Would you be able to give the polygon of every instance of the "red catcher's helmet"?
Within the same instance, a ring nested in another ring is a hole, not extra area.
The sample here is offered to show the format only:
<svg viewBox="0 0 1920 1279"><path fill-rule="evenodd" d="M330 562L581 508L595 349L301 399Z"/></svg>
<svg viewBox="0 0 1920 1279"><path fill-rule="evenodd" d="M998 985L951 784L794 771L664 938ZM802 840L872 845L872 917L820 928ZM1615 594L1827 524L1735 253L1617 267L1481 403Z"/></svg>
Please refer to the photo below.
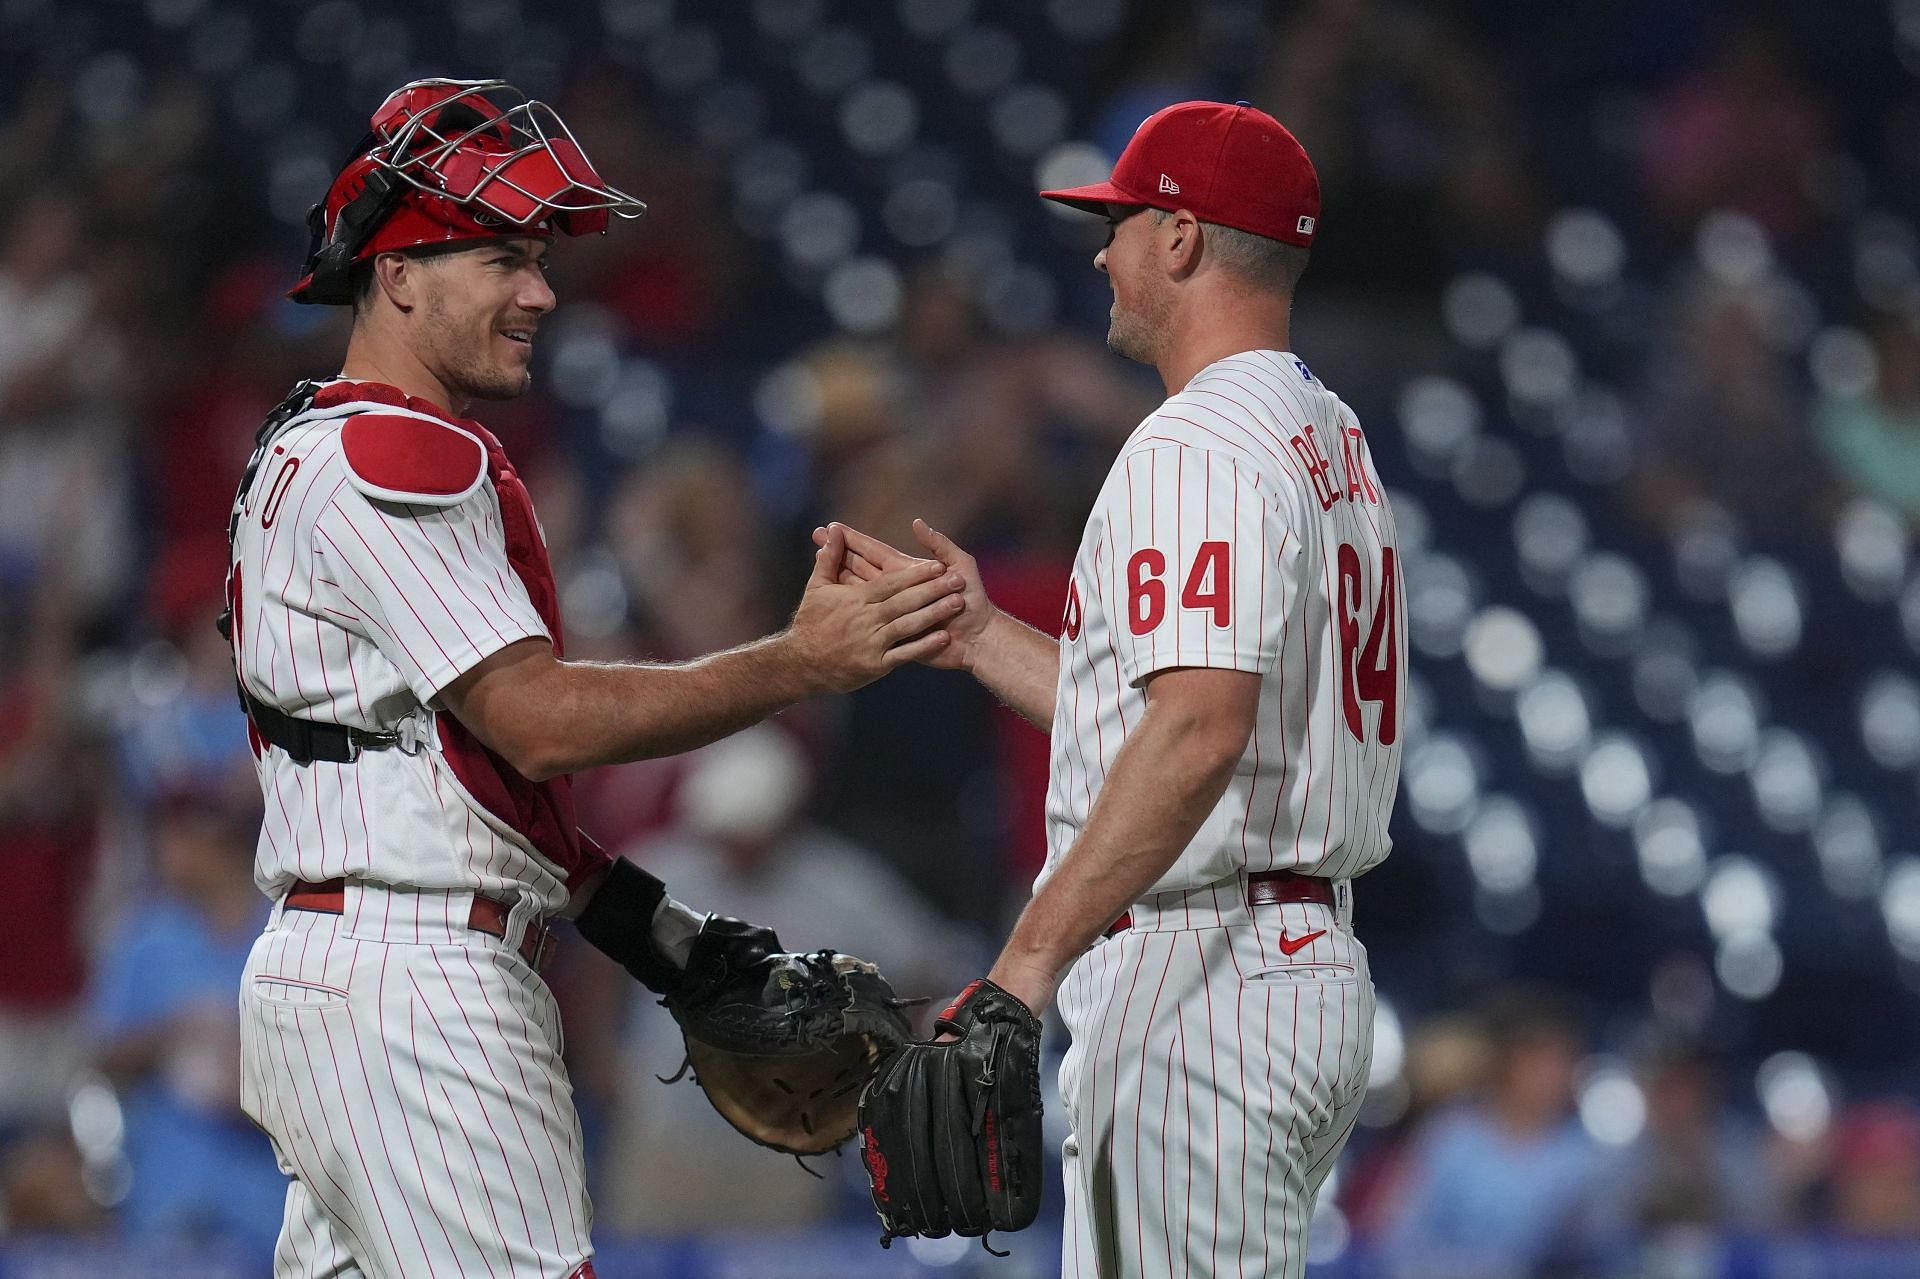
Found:
<svg viewBox="0 0 1920 1279"><path fill-rule="evenodd" d="M349 304L351 267L380 253L440 243L515 235L580 235L605 231L613 214L630 219L645 211L643 202L602 181L558 113L498 80L470 81L427 79L407 84L387 97L371 118L371 130L308 218L312 237L303 277L287 295L302 303Z"/></svg>

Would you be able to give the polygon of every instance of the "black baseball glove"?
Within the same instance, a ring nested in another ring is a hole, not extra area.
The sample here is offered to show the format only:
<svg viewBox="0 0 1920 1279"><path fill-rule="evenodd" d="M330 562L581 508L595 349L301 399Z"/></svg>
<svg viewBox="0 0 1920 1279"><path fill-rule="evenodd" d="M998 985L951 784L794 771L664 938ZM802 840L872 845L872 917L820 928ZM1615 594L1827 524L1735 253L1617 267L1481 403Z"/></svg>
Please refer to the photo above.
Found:
<svg viewBox="0 0 1920 1279"><path fill-rule="evenodd" d="M912 1030L893 988L871 963L826 949L806 954L783 953L773 932L716 917L695 940L685 982L663 1000L683 1031L689 1069L716 1109L740 1132L761 1145L800 1156L829 1152L854 1136L859 1093L885 1053L907 1042Z"/></svg>
<svg viewBox="0 0 1920 1279"><path fill-rule="evenodd" d="M937 1021L938 1031L959 1036L955 1041L908 1044L884 1061L860 1098L858 1119L864 1159L886 1246L897 1236L984 1236L991 1230L1018 1231L1033 1223L1038 1212L1043 1178L1040 1022L1021 1001L985 979L971 983Z"/></svg>

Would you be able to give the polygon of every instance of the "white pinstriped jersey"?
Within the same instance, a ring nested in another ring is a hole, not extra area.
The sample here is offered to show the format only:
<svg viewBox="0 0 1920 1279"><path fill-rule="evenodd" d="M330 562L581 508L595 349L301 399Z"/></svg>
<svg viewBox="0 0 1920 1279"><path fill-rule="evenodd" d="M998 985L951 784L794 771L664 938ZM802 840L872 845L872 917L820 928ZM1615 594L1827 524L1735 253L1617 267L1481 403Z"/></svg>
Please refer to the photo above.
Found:
<svg viewBox="0 0 1920 1279"><path fill-rule="evenodd" d="M565 903L567 870L536 854L529 838L474 797L449 759L447 738L459 727L439 724L429 708L441 689L495 651L519 639L552 635L509 558L501 505L483 441L472 436L477 477L467 491L421 503L380 500L354 481L342 445L343 425L355 414L372 412L459 430L446 418L357 394L362 384L334 384L353 398L301 413L277 436L250 486L235 534L234 642L238 673L251 696L293 717L381 732L404 726L424 738L417 746L364 752L353 764L300 763L254 739L266 804L254 875L261 890L276 899L296 879L316 881L345 876L396 886L473 890L504 899L530 894L549 913Z"/></svg>
<svg viewBox="0 0 1920 1279"><path fill-rule="evenodd" d="M1385 858L1390 847L1387 825L1398 781L1406 663L1405 608L1392 517L1357 418L1291 353L1255 350L1216 361L1141 423L1124 445L1098 497L1073 566L1063 626L1052 739L1045 879L1078 838L1119 747L1147 709L1141 681L1176 666L1229 668L1262 674L1256 729L1223 797L1152 893L1195 888L1247 871L1286 869L1336 879L1360 874Z"/></svg>

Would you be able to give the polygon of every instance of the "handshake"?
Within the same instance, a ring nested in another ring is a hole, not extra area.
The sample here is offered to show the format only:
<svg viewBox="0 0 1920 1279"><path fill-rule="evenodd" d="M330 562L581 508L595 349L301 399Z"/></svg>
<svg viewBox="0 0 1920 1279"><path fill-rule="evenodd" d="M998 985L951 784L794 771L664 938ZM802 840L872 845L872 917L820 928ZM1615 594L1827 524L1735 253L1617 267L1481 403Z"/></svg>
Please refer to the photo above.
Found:
<svg viewBox="0 0 1920 1279"><path fill-rule="evenodd" d="M882 541L838 523L813 530L818 552L805 592L782 642L812 672L821 692L845 692L864 686L899 666L916 660L938 668L970 670L998 615L982 588L977 563L944 535L917 519L912 530L929 557L913 557Z"/></svg>

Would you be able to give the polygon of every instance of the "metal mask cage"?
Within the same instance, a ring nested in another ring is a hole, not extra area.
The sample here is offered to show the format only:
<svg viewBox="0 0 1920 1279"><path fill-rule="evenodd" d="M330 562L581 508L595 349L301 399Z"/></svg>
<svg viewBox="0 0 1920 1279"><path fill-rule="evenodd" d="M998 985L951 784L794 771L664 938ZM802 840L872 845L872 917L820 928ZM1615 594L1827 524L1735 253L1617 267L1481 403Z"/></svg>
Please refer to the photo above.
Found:
<svg viewBox="0 0 1920 1279"><path fill-rule="evenodd" d="M396 124L378 129L381 141L369 154L382 168L420 191L465 206L479 206L508 224L531 225L549 216L605 212L627 219L638 218L646 209L644 202L603 181L557 110L543 102L526 98L503 80L466 81L434 79L414 82L399 92L444 86L456 90L409 113ZM528 158L544 152L561 181L554 189L541 192L529 189L512 175ZM449 184L448 170L457 157L471 154L481 157L471 189L462 191ZM478 122L456 132L435 127L455 105L464 103ZM531 211L508 209L486 195L497 185L524 199ZM503 108L495 97L503 92L521 100Z"/></svg>

